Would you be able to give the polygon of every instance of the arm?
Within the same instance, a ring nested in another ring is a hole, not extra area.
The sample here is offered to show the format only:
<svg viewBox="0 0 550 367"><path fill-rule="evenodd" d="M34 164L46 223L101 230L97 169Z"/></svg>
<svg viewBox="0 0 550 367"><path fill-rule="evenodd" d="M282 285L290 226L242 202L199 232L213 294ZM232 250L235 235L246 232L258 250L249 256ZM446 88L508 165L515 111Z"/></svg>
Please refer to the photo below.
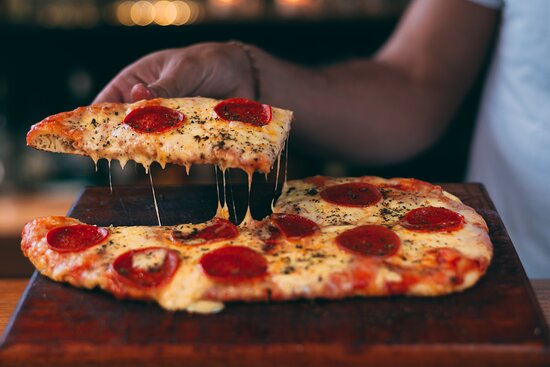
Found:
<svg viewBox="0 0 550 367"><path fill-rule="evenodd" d="M297 115L292 129L302 137L313 141L342 156L363 163L388 163L405 159L425 149L438 138L478 72L488 48L498 19L498 13L463 0L416 0L410 7L393 36L374 58L354 61L320 69L304 68L276 58L257 48L251 48L261 75L261 98L263 102L294 110ZM253 80L247 57L241 49L231 44L200 44L186 48L161 51L142 58L122 71L97 97L96 101L127 101L145 98L199 95L221 98L233 96L253 97Z"/></svg>
<svg viewBox="0 0 550 367"><path fill-rule="evenodd" d="M287 107L296 111L296 122L293 126L293 131L303 137L313 139L320 145L358 162L380 164L400 161L420 152L430 146L441 134L479 71L491 41L499 17L496 11L481 7L464 0L416 0L410 7L390 40L371 60L359 60L317 70L299 68L271 58L266 54L261 54L260 64L281 64L267 68L261 66L263 87L262 94L267 102Z"/></svg>

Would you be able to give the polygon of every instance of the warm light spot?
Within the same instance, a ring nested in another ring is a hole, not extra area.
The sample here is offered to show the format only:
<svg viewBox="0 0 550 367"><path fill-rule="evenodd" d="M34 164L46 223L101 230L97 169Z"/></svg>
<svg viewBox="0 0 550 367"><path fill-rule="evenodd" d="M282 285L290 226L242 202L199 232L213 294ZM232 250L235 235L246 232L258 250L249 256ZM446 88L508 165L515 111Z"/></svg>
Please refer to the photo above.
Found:
<svg viewBox="0 0 550 367"><path fill-rule="evenodd" d="M281 15L290 17L297 16L317 16L321 14L324 8L323 4L323 0L275 0L275 6L277 10Z"/></svg>
<svg viewBox="0 0 550 367"><path fill-rule="evenodd" d="M178 8L176 6L173 2L165 0L160 0L162 1L157 1L154 5L155 11L155 15L154 22L159 25L166 26L170 25L174 23L177 17Z"/></svg>
<svg viewBox="0 0 550 367"><path fill-rule="evenodd" d="M312 5L315 1L307 0L277 0L276 2L281 5L287 6L300 7L307 7Z"/></svg>
<svg viewBox="0 0 550 367"><path fill-rule="evenodd" d="M116 17L119 22L123 25L130 26L135 25L130 15L132 6L134 3L131 1L121 1L123 2L119 2L116 6Z"/></svg>
<svg viewBox="0 0 550 367"><path fill-rule="evenodd" d="M244 6L246 6L246 4L243 5L243 0L208 0L209 14L217 18L235 18L236 15L238 15L240 9Z"/></svg>
<svg viewBox="0 0 550 367"><path fill-rule="evenodd" d="M191 18L192 12L190 4L184 1L176 1L172 3L175 6L176 10L176 16L173 22L171 22L175 25L183 25L189 23Z"/></svg>
<svg viewBox="0 0 550 367"><path fill-rule="evenodd" d="M203 5L192 1L190 3L189 1L185 3L187 3L190 9L190 17L188 22L189 24L194 23L203 19L204 15L204 10Z"/></svg>
<svg viewBox="0 0 550 367"><path fill-rule="evenodd" d="M147 0L133 1L128 0L124 1L118 1L114 3L111 11L114 19L119 24L130 26L136 25L145 26L152 24L156 24L162 26L190 24L203 19L204 13L203 5L195 1L189 0L156 0L158 1ZM243 0L229 0L232 1L237 1L241 2Z"/></svg>
<svg viewBox="0 0 550 367"><path fill-rule="evenodd" d="M235 8L241 5L242 5L243 0L209 0L209 5L212 9L213 11L227 9L231 8Z"/></svg>
<svg viewBox="0 0 550 367"><path fill-rule="evenodd" d="M132 21L136 24L141 26L145 26L151 24L155 17L156 13L155 8L153 4L147 1L142 0L133 4L131 8L130 14Z"/></svg>

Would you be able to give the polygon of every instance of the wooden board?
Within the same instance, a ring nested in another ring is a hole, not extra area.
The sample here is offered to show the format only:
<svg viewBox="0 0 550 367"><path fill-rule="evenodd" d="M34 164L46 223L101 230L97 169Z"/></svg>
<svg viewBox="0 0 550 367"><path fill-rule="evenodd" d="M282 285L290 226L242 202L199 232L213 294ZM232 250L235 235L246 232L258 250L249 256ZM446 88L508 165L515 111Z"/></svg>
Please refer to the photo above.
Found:
<svg viewBox="0 0 550 367"><path fill-rule="evenodd" d="M463 293L434 299L397 297L389 298L301 301L278 303L231 303L220 314L206 315L167 312L153 304L118 300L99 291L80 290L34 275L5 333L0 353L1 366L90 366L102 363L112 366L337 366L344 365L425 366L430 365L469 366L549 366L550 333L507 233L483 187L476 184L447 184L446 189L477 209L488 223L495 248L494 262L478 285ZM100 225L156 224L149 187L117 187L111 196L107 188L89 188L84 191L71 210L72 217ZM216 204L215 187L211 186L157 187L161 214L165 224L206 220L213 214ZM256 215L263 215L268 211L271 192L267 187L257 187L252 198ZM234 193L240 202L245 202L246 192L242 187Z"/></svg>

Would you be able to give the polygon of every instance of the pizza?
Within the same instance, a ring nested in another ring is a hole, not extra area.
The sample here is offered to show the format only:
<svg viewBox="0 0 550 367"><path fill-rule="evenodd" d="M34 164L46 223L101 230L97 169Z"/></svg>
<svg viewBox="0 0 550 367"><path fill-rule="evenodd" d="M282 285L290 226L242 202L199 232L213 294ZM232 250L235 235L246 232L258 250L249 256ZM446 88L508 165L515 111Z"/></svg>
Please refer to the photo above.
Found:
<svg viewBox="0 0 550 367"><path fill-rule="evenodd" d="M208 98L181 98L144 100L133 103L100 103L53 115L32 126L27 136L27 145L44 151L90 156L96 163L98 159L119 160L123 167L129 159L141 164L147 169L153 162L157 162L163 167L168 163L189 167L193 164L214 164L222 168L241 168L250 175L256 170L268 174L282 150L289 133L292 116L292 112L242 98L232 98L221 101Z"/></svg>
<svg viewBox="0 0 550 367"><path fill-rule="evenodd" d="M98 227L67 217L48 217L36 219L25 226L22 235L22 250L41 273L53 280L84 288L101 288L119 298L157 301L164 309L208 313L220 311L228 301L280 301L304 298L338 299L348 297L407 295L412 296L438 296L461 291L474 285L485 272L490 263L493 252L486 223L478 213L438 186L414 179L385 179L377 177L336 178L317 176L304 179L288 181L270 216L236 225L221 216L203 223L166 226Z"/></svg>

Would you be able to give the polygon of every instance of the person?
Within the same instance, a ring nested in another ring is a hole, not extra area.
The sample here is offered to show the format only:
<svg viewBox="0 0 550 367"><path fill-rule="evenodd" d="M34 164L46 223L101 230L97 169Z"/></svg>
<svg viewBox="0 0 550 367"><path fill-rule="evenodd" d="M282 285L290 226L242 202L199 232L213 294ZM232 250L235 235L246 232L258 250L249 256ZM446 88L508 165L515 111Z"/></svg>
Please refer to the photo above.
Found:
<svg viewBox="0 0 550 367"><path fill-rule="evenodd" d="M467 179L485 184L510 234L530 277L550 277L550 85L550 2L546 0L413 0L390 39L372 58L353 60L325 67L311 68L296 65L273 56L254 46L237 43L203 43L184 48L165 50L148 55L125 68L100 92L95 101L131 101L155 97L178 97L198 95L220 98L233 97L259 98L262 102L294 110L296 119L292 132L352 161L365 164L386 164L405 160L426 149L440 137L480 70L496 39L476 128Z"/></svg>

